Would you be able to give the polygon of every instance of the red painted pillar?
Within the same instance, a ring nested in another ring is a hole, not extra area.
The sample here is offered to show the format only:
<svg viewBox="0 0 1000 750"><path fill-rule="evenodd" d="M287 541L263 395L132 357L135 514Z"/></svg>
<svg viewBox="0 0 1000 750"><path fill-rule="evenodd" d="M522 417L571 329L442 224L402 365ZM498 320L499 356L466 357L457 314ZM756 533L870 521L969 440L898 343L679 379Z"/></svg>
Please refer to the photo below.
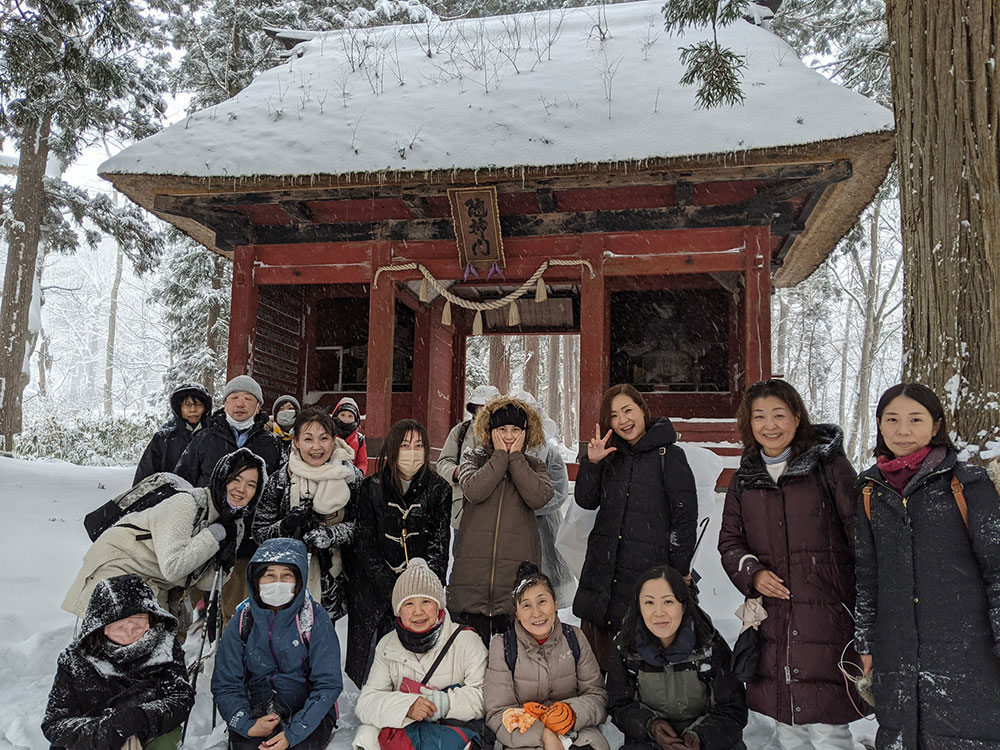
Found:
<svg viewBox="0 0 1000 750"><path fill-rule="evenodd" d="M467 346L467 333L461 325L459 319L450 327L452 338L452 367L449 418L452 427L464 419L466 398L466 368ZM455 310L453 306L451 315L455 316Z"/></svg>
<svg viewBox="0 0 1000 750"><path fill-rule="evenodd" d="M746 228L744 332L743 330L745 377L744 388L760 380L769 378L771 374L770 270L771 258L770 228L766 226L752 226Z"/></svg>
<svg viewBox="0 0 1000 750"><path fill-rule="evenodd" d="M593 437L595 424L598 420L602 394L609 387L610 315L609 295L606 286L604 272L604 235L595 234L580 236L581 256L591 262L595 274L592 279L587 267L581 267L580 334L580 440L584 443Z"/></svg>
<svg viewBox="0 0 1000 750"><path fill-rule="evenodd" d="M251 246L237 246L234 250L234 261L231 300L227 372L227 380L242 374L253 374L253 352L256 333L258 300L259 294L254 279L255 247Z"/></svg>
<svg viewBox="0 0 1000 750"><path fill-rule="evenodd" d="M392 378L395 317L395 283L389 274L382 273L377 288L373 283L378 268L389 265L391 257L389 244L382 242L373 243L371 269L373 282L370 290L368 336L366 423L366 438L370 440L369 456L378 451L391 423Z"/></svg>

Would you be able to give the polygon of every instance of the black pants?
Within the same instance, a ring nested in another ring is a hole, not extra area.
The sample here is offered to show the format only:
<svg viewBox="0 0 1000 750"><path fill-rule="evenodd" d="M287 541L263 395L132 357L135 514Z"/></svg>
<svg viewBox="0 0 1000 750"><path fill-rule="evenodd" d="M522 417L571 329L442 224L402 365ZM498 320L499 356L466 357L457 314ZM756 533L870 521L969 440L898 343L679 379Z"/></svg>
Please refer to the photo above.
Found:
<svg viewBox="0 0 1000 750"><path fill-rule="evenodd" d="M464 612L451 612L451 619L457 624L470 627L479 634L487 648L493 635L504 632L512 627L514 621L512 616L503 614L493 616Z"/></svg>
<svg viewBox="0 0 1000 750"><path fill-rule="evenodd" d="M336 724L333 712L325 716L318 727L304 740L298 744L291 746L297 750L324 750L329 742ZM229 732L229 750L258 750L260 743L280 733L281 728L269 737L245 737L231 730Z"/></svg>

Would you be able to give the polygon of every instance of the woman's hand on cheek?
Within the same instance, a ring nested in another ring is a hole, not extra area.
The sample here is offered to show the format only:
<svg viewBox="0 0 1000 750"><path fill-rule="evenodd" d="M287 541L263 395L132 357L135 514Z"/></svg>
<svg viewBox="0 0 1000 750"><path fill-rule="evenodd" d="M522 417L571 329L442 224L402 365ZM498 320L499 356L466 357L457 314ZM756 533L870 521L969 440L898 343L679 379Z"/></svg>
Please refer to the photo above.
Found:
<svg viewBox="0 0 1000 750"><path fill-rule="evenodd" d="M502 437L501 431L498 429L493 429L491 433L492 442L494 450L499 451L507 451L507 447Z"/></svg>

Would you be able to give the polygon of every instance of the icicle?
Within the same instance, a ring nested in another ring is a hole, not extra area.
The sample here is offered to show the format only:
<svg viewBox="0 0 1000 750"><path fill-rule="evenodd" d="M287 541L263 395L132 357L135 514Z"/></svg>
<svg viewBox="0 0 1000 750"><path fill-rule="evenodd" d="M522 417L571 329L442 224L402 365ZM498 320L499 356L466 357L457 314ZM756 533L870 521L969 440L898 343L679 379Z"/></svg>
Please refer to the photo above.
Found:
<svg viewBox="0 0 1000 750"><path fill-rule="evenodd" d="M425 276L421 281L419 289L419 301L423 303L429 302L429 286L428 281Z"/></svg>
<svg viewBox="0 0 1000 750"><path fill-rule="evenodd" d="M441 324L445 326L452 326L451 302L446 300L443 310L441 320Z"/></svg>
<svg viewBox="0 0 1000 750"><path fill-rule="evenodd" d="M536 302L543 302L547 300L547 295L545 283L543 278L539 277L536 290L535 299Z"/></svg>
<svg viewBox="0 0 1000 750"><path fill-rule="evenodd" d="M508 326L514 327L515 326L519 326L521 323L518 306L516 300L509 305Z"/></svg>
<svg viewBox="0 0 1000 750"><path fill-rule="evenodd" d="M483 334L483 326L482 311L477 311L473 321L472 330L472 336L478 336Z"/></svg>

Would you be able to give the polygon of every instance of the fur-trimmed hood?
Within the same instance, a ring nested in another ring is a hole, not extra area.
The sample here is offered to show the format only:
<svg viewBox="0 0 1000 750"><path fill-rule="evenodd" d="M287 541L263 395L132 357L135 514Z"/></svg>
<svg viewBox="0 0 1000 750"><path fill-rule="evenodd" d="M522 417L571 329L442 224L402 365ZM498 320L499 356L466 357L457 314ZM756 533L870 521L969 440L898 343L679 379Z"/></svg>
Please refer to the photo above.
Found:
<svg viewBox="0 0 1000 750"><path fill-rule="evenodd" d="M491 448L493 444L490 432L489 424L492 414L499 409L512 405L524 411L527 416L527 434L525 438L525 450L536 449L544 445L545 439L543 425L539 414L525 401L509 396L502 396L488 402L478 410L474 418L473 425L474 434L480 445L487 446Z"/></svg>

